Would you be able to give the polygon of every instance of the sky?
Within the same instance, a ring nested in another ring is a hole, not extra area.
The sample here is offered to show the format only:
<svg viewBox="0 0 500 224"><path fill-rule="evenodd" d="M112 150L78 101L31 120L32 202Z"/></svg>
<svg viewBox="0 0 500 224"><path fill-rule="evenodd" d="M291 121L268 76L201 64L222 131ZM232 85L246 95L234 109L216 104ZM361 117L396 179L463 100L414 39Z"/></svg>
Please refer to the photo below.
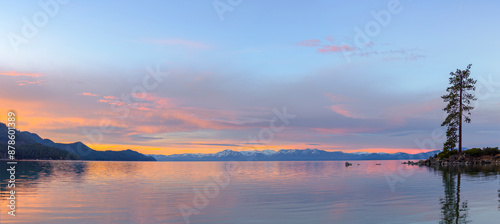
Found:
<svg viewBox="0 0 500 224"><path fill-rule="evenodd" d="M1 122L6 123L8 111L15 111L19 129L36 133L57 142L82 142L97 150L118 150L131 149L147 154L211 153L227 149L235 150L298 149L315 148L330 151L359 152L400 152L417 153L442 148L445 129L440 126L446 114L442 110L445 106L440 97L446 93L449 73L472 64L472 77L478 80L472 122L464 126L464 147L500 146L500 70L499 66L500 32L498 28L500 1L418 1L405 0L359 1L275 1L219 0L181 1L74 1L62 0L18 1L0 0L0 104Z"/></svg>

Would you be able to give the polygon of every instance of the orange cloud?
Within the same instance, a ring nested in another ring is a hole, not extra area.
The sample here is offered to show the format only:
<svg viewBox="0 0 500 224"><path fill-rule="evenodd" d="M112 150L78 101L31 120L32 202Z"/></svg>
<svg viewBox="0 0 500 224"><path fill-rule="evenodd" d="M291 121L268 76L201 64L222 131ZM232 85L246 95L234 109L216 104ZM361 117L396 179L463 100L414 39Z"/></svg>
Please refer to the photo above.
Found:
<svg viewBox="0 0 500 224"><path fill-rule="evenodd" d="M141 119L136 121L140 124L134 127L134 132L129 133L130 135L139 134L147 134L164 133L177 132L199 130L205 129L218 130L226 129L230 128L234 129L236 127L231 127L226 125L215 123L209 120L205 120L187 111L175 109L171 109L163 111L159 111L148 108L146 109L138 109L130 115ZM153 120L158 120L174 122L179 124L173 125L161 125L150 122Z"/></svg>
<svg viewBox="0 0 500 224"><path fill-rule="evenodd" d="M157 150L161 150L161 148L153 146L132 145L128 144L123 144L119 145L113 144L93 144L91 148L95 150L102 151L111 150L115 151L119 151L128 149L132 149L146 154L155 154Z"/></svg>
<svg viewBox="0 0 500 224"><path fill-rule="evenodd" d="M127 117L132 119L115 118L120 120L127 127L133 127L126 133L122 133L125 137L140 134L146 134L165 133L189 131L208 129L212 130L233 129L239 128L238 126L217 120L216 118L221 116L217 110L205 110L202 108L196 108L184 107L174 104L174 99L166 97L161 97L151 93L143 93L139 94L135 94L128 99L123 99L110 95L98 100L98 102L113 105L119 107L127 107ZM226 111L222 111L225 117L231 117L230 113ZM163 121L162 125L157 121Z"/></svg>
<svg viewBox="0 0 500 224"><path fill-rule="evenodd" d="M32 81L22 80L17 82L18 86L32 85L37 84L37 85L41 85L44 84L40 81Z"/></svg>
<svg viewBox="0 0 500 224"><path fill-rule="evenodd" d="M117 97L113 96L104 96L104 99L113 100L119 99Z"/></svg>
<svg viewBox="0 0 500 224"><path fill-rule="evenodd" d="M41 74L29 73L20 73L15 71L12 71L8 72L0 72L0 75L9 76L23 76L34 77L38 77L42 76Z"/></svg>
<svg viewBox="0 0 500 224"><path fill-rule="evenodd" d="M153 110L153 109L145 107L141 107L143 106L139 107L136 107L135 109L144 111L148 111Z"/></svg>
<svg viewBox="0 0 500 224"><path fill-rule="evenodd" d="M156 106L157 107L166 107L171 105L172 103L172 99L163 97L159 97L153 94L149 93L144 93L142 94L137 94L133 95L133 97L146 101Z"/></svg>
<svg viewBox="0 0 500 224"><path fill-rule="evenodd" d="M89 96L94 96L94 97L99 95L87 92L84 92L78 95Z"/></svg>
<svg viewBox="0 0 500 224"><path fill-rule="evenodd" d="M117 106L122 106L126 105L126 104L122 102L117 100L112 100L100 99L96 102L104 103Z"/></svg>

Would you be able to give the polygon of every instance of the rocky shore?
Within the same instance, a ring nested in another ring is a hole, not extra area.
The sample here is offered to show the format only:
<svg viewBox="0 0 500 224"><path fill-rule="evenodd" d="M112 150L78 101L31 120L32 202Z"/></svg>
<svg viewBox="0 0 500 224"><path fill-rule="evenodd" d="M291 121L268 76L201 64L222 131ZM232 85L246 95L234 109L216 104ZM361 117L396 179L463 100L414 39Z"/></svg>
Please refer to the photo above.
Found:
<svg viewBox="0 0 500 224"><path fill-rule="evenodd" d="M426 160L421 160L417 162L410 161L406 162L403 162L403 164L413 165L426 166L437 166L460 165L482 165L489 164L500 165L500 154L493 156L488 155L477 157L473 157L467 154L463 154L459 155L454 155L447 158L441 159L437 156L430 157Z"/></svg>

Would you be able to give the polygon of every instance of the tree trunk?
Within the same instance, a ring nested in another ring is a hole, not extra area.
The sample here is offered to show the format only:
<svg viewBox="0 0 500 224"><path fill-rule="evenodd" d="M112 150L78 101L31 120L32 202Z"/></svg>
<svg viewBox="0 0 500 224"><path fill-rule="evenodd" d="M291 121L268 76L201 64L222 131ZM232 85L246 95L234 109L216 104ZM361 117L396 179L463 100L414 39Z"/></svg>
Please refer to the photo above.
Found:
<svg viewBox="0 0 500 224"><path fill-rule="evenodd" d="M457 184L456 203L455 208L456 220L456 224L460 223L459 222L460 214L460 178L461 180L460 172L460 168L458 168L457 180Z"/></svg>
<svg viewBox="0 0 500 224"><path fill-rule="evenodd" d="M463 105L462 101L463 89L463 77L461 72L460 77L460 98L459 115L459 144L458 151L460 155L462 152L462 119Z"/></svg>

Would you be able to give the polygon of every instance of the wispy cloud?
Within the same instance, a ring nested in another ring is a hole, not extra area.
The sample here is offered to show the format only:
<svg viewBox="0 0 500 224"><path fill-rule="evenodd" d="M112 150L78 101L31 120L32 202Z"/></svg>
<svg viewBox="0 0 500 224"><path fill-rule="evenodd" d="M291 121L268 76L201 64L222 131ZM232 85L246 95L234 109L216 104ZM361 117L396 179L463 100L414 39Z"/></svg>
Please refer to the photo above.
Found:
<svg viewBox="0 0 500 224"><path fill-rule="evenodd" d="M0 75L9 76L23 76L34 77L38 77L42 76L41 74L31 73L22 73L14 71L11 71L7 72L0 72Z"/></svg>
<svg viewBox="0 0 500 224"><path fill-rule="evenodd" d="M20 80L22 81L17 81L18 86L36 85L40 85L45 84L41 81L34 81Z"/></svg>
<svg viewBox="0 0 500 224"><path fill-rule="evenodd" d="M117 100L118 98L114 96L104 96L103 98L107 100Z"/></svg>
<svg viewBox="0 0 500 224"><path fill-rule="evenodd" d="M333 111L346 117L355 118L355 115L354 117L353 113L346 109L344 105L334 105L330 106L331 107L329 108Z"/></svg>
<svg viewBox="0 0 500 224"><path fill-rule="evenodd" d="M317 39L310 39L312 40L308 40L302 41L296 44L303 46L310 47L316 47L320 45L321 41Z"/></svg>
<svg viewBox="0 0 500 224"><path fill-rule="evenodd" d="M357 116L355 116L353 112L347 109L347 103L352 103L353 101L344 96L340 95L335 95L330 93L326 93L325 95L334 105L329 106L329 109L334 112L349 118L360 118Z"/></svg>
<svg viewBox="0 0 500 224"><path fill-rule="evenodd" d="M347 54L348 56L369 57L381 57L385 61L395 61L399 60L410 61L414 61L422 59L426 57L425 55L418 51L418 49L388 49L383 47L391 44L386 44L378 45L378 48L374 48L375 46L374 42L370 41L361 46L356 47L351 44L345 42L339 43L335 43L333 37L327 37L325 41L321 41L317 39L313 39L302 41L297 43L297 45L308 47L313 47L317 49L317 52L325 54L332 53L338 53Z"/></svg>
<svg viewBox="0 0 500 224"><path fill-rule="evenodd" d="M220 144L214 143L210 143L208 144L195 144L198 145L213 146L224 146L233 147L237 147L241 145L233 144Z"/></svg>
<svg viewBox="0 0 500 224"><path fill-rule="evenodd" d="M6 72L0 72L0 76L4 76L17 77L18 81L16 81L17 85L20 86L39 85L46 84L42 81L40 80L36 80L43 74L33 73L25 73L14 71L10 71ZM21 79L23 80L18 80Z"/></svg>
<svg viewBox="0 0 500 224"><path fill-rule="evenodd" d="M80 93L79 95L86 96L91 96L95 97L99 95L97 94L96 94L88 92L82 92L84 93Z"/></svg>
<svg viewBox="0 0 500 224"><path fill-rule="evenodd" d="M318 49L318 52L322 53L337 52L343 52L348 51L348 52L356 50L357 49L351 46L346 44L341 44L343 45L326 45Z"/></svg>
<svg viewBox="0 0 500 224"><path fill-rule="evenodd" d="M362 127L360 128L312 128L312 129L320 134L325 135L351 135L356 134L354 135L364 134L368 134L371 132L377 131L380 129L376 128L366 127Z"/></svg>
<svg viewBox="0 0 500 224"><path fill-rule="evenodd" d="M297 43L298 45L308 47L316 47L318 48L318 52L323 53L349 51L353 51L357 49L347 44L345 44L335 45L333 42L333 38L328 36L327 40L332 44L323 44L320 40L316 39L312 39L303 41Z"/></svg>
<svg viewBox="0 0 500 224"><path fill-rule="evenodd" d="M205 143L187 142L178 142L173 144L178 145L183 145L200 146L218 146L233 147L237 147L242 146L238 144L224 143Z"/></svg>

